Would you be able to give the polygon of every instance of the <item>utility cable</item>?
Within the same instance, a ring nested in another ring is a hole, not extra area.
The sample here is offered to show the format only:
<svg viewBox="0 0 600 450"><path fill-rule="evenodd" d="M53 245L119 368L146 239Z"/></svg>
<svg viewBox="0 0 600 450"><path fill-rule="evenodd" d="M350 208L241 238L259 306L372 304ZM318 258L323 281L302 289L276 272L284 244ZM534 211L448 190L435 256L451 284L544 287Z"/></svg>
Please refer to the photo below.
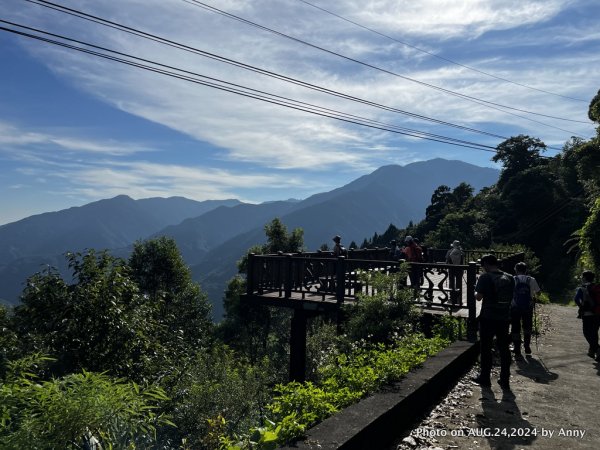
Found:
<svg viewBox="0 0 600 450"><path fill-rule="evenodd" d="M286 82L331 95L371 106L388 111L431 122L471 132L507 140L507 137L461 125L398 109L336 91L273 72L205 51L124 25L51 2L43 0L25 0L25 1L98 24L166 45L240 68L264 75ZM550 146L546 147L560 152L561 148Z"/></svg>
<svg viewBox="0 0 600 450"><path fill-rule="evenodd" d="M25 0L25 1L101 25L121 31L195 54L280 80L286 82L348 100L364 104L391 112L406 115L410 117L468 131L506 140L508 137L437 119L388 106L357 97L300 80L231 59L152 34L115 22L77 10L44 0Z"/></svg>
<svg viewBox="0 0 600 450"><path fill-rule="evenodd" d="M308 42L249 20L209 5L198 0L181 0L184 2L248 25L307 46L384 73L433 89L461 98L486 107L549 127L565 132L578 137L583 137L574 132L507 111L506 109L517 111L528 114L564 121L588 124L590 122L558 117L512 107L481 99L444 88L409 77L400 74L342 54Z"/></svg>
<svg viewBox="0 0 600 450"><path fill-rule="evenodd" d="M72 42L98 49L91 50L40 36L1 26L0 30L59 46L135 67L228 92L301 111L375 129L432 141L495 153L496 149L490 146L410 129L387 124L341 112L267 93L228 82L141 58L80 41L0 19L0 23L3 23ZM108 55L97 50L110 52L120 56ZM166 67L183 73L179 74L166 70ZM194 78L190 75L204 78L210 81L205 81ZM143 64L144 62L159 66L158 68ZM126 60L122 56L142 62Z"/></svg>
<svg viewBox="0 0 600 450"><path fill-rule="evenodd" d="M564 95L538 88L501 77L465 64L460 63L458 62L418 47L407 42L403 41L381 32L361 24L357 22L335 13L329 10L304 0L296 0L311 7L333 16L356 26L385 38L401 44L425 54L452 64L478 73L492 78L528 89L574 101L587 102L587 100Z"/></svg>

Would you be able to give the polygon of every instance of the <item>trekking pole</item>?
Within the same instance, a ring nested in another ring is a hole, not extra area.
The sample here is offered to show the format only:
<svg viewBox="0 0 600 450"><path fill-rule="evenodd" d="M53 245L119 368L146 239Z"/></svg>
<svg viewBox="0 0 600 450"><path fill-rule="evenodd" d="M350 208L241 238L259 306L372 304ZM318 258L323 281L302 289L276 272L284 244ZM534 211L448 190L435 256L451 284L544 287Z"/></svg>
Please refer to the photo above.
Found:
<svg viewBox="0 0 600 450"><path fill-rule="evenodd" d="M537 313L536 302L534 299L533 306L534 325L535 323L535 327L536 325L535 336L536 354L539 354L538 338L539 330L539 325Z"/></svg>

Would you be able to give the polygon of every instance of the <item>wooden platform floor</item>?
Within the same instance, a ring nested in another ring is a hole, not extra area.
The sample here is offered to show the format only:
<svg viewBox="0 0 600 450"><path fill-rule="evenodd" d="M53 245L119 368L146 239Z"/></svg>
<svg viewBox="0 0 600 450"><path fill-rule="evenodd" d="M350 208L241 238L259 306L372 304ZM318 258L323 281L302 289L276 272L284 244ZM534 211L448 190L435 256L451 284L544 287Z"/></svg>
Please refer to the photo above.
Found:
<svg viewBox="0 0 600 450"><path fill-rule="evenodd" d="M254 301L258 300L262 304L273 306L280 306L318 311L331 311L337 309L338 305L336 297L331 293L327 293L311 291L299 292L292 292L290 298L285 298L283 292L277 291L272 292L264 292L260 294L254 294ZM437 299L432 302L429 302L422 298L414 303L424 312L436 314L450 314L459 317L468 317L467 300L467 289L466 282L463 278L462 295L462 302L458 305L453 305L449 302L443 303ZM351 304L356 301L352 290L347 290L344 303ZM478 316L481 308L481 302L476 302L477 314ZM434 295L439 295L439 292L434 291ZM440 281L434 279L435 282Z"/></svg>

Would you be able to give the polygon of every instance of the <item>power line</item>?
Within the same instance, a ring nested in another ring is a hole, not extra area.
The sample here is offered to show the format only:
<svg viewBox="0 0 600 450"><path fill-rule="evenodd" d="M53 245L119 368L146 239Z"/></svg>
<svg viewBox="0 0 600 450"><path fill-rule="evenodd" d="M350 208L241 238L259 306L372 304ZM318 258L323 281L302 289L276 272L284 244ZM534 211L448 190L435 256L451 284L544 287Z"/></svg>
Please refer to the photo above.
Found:
<svg viewBox="0 0 600 450"><path fill-rule="evenodd" d="M571 100L583 102L587 102L587 100L576 98L538 88L501 77L473 67L450 59L423 49L366 26L314 4L304 0L297 0L311 7L326 13L361 28L378 35L428 55L463 68L467 69L492 78L532 90Z"/></svg>
<svg viewBox="0 0 600 450"><path fill-rule="evenodd" d="M486 107L549 127L583 138L583 137L574 132L544 123L530 118L506 111L503 109L509 109L533 115L560 120L579 123L589 124L589 122L558 117L516 108L485 100L447 89L409 77L400 74L342 54L308 42L249 20L204 3L198 0L181 0L184 2L237 21L262 30L310 47L344 59L381 72L433 89L461 98Z"/></svg>
<svg viewBox="0 0 600 450"><path fill-rule="evenodd" d="M138 68L190 82L285 107L366 127L432 141L495 153L496 149L491 146L434 134L392 125L318 106L275 95L181 69L113 50L91 44L52 33L0 19L0 23L6 24L90 47L97 50L87 49L63 42L6 27L0 25L0 31L5 31L72 50L81 52ZM102 52L105 51L121 56L113 56ZM123 56L135 60L131 61L123 58ZM159 67L154 67L143 63L149 63ZM182 73L172 72L166 69L175 70ZM204 78L205 80L194 78L194 76Z"/></svg>
<svg viewBox="0 0 600 450"><path fill-rule="evenodd" d="M101 25L121 31L175 48L192 53L237 67L320 92L348 100L364 104L391 112L406 115L410 117L464 130L506 140L508 137L485 131L476 129L415 113L384 105L300 80L231 59L155 35L112 21L54 3L43 0L25 0L25 1Z"/></svg>
<svg viewBox="0 0 600 450"><path fill-rule="evenodd" d="M228 64L286 82L331 95L364 104L384 110L435 123L506 140L508 137L441 120L380 104L323 87L247 64L174 41L96 16L88 14L82 11L70 8L44 0L25 0L25 1L101 25L121 31L156 42ZM546 147L560 152L561 148L550 146ZM527 119L536 122L532 119Z"/></svg>

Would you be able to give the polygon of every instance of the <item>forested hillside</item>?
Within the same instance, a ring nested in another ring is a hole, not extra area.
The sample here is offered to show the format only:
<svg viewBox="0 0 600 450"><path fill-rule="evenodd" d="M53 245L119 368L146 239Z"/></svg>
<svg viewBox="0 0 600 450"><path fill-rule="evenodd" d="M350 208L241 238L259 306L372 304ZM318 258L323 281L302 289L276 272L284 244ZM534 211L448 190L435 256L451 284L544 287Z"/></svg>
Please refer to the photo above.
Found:
<svg viewBox="0 0 600 450"><path fill-rule="evenodd" d="M31 276L22 295L22 304L14 309L0 308L0 447L8 449L36 448L87 449L101 442L103 448L220 449L271 449L301 436L308 427L385 385L402 377L407 371L441 349L455 334L456 322L444 319L434 327L433 337L426 339L420 332L419 314L412 306L413 289L401 288L406 271L388 277L374 275L375 295L352 304L339 327L328 316L311 320L308 333L308 382L287 382L287 372L290 313L279 308L254 308L239 301L246 281L241 275L230 280L225 301L225 320L216 326L210 319L210 305L184 262L174 240L164 237L137 243L127 261L96 250L66 256L73 278L66 281L53 267ZM536 272L557 301L561 292L570 287L573 273L584 268L596 271L600 268L600 126L597 135L588 141L572 138L557 157L544 157L545 144L533 137L515 136L499 145L493 159L503 164L498 184L476 194L468 184L437 187L423 221L398 230L393 227L365 244L375 245L391 237L418 236L430 247L443 246L458 238L467 247L521 246L528 249L529 262L539 260ZM253 253L294 252L304 247L303 229L289 231L279 218L265 224L266 242L252 248ZM589 118L600 124L600 91L590 104Z"/></svg>

